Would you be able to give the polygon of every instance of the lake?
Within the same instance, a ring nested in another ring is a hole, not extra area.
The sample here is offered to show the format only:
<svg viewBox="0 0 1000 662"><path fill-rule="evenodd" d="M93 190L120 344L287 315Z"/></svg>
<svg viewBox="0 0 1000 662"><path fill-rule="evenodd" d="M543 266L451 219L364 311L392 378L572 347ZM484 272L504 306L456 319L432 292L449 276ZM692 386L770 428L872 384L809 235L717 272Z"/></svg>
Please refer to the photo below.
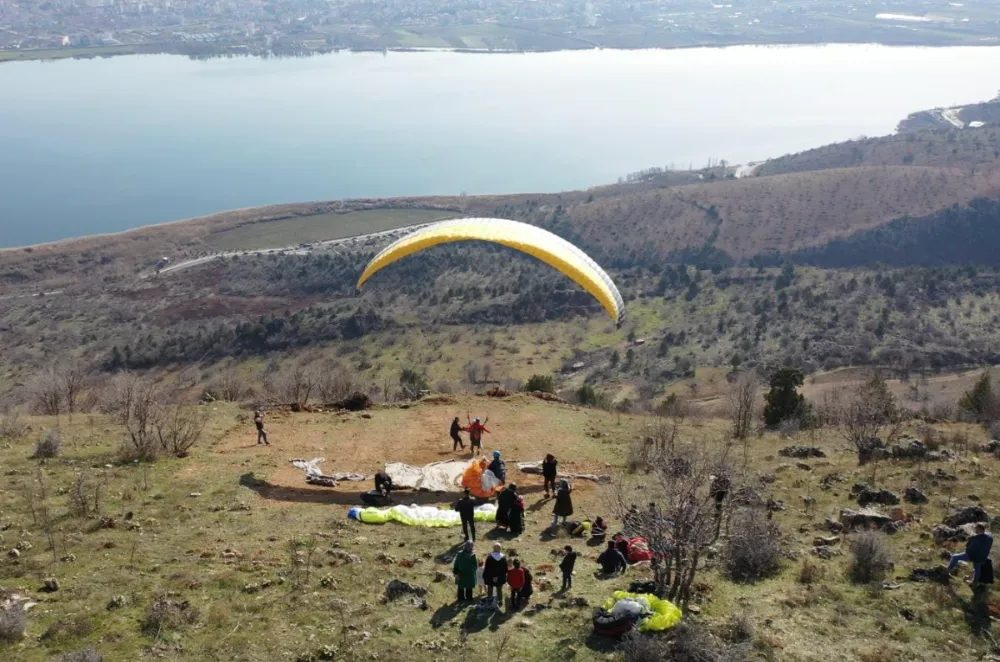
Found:
<svg viewBox="0 0 1000 662"><path fill-rule="evenodd" d="M712 157L739 164L855 137L890 133L898 121L914 110L991 99L1000 87L1000 48L892 48L868 44L643 51L596 50L523 54L463 54L447 52L343 53L300 59L222 59L199 61L168 55L0 64L0 247L124 229L235 208L276 203L352 197L566 190L613 182L624 174L651 166L701 167Z"/></svg>

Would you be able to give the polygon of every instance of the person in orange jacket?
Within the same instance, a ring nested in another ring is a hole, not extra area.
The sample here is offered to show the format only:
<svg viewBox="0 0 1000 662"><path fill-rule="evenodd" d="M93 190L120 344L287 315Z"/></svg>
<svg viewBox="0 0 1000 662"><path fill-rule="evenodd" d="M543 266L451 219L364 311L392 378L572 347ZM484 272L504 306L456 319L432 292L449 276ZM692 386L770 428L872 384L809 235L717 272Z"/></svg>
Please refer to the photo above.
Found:
<svg viewBox="0 0 1000 662"><path fill-rule="evenodd" d="M476 418L466 427L461 430L469 433L470 450L474 456L481 454L482 448L482 432L490 432L480 418Z"/></svg>

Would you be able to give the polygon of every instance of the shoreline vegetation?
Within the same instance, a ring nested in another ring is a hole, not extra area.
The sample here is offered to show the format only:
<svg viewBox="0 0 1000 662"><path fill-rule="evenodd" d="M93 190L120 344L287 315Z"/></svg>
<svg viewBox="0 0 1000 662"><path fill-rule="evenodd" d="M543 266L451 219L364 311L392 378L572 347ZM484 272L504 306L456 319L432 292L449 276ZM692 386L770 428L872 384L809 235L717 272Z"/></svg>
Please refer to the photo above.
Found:
<svg viewBox="0 0 1000 662"><path fill-rule="evenodd" d="M267 59L276 58L305 58L340 53L407 53L440 52L480 55L511 55L593 50L623 51L628 50L673 50L716 49L753 46L762 47L787 47L852 45L894 47L916 47L935 48L1000 46L1000 37L989 41L975 40L971 37L957 41L930 40L918 37L913 39L810 39L771 41L756 39L711 40L674 44L631 46L614 45L608 46L586 41L550 47L508 49L496 48L391 46L381 47L321 47L278 49L254 49L244 45L223 46L209 53L184 42L141 44L125 44L84 47L10 49L0 50L0 62L52 61L67 59L90 59L134 55L177 55L196 60L247 57Z"/></svg>

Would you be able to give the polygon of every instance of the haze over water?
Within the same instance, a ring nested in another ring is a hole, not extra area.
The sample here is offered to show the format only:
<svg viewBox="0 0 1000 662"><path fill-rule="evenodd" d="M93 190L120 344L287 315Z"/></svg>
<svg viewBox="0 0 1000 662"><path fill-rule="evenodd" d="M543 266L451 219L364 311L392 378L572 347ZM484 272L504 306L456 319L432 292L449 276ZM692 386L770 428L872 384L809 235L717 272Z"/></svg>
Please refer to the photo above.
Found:
<svg viewBox="0 0 1000 662"><path fill-rule="evenodd" d="M859 136L887 134L910 111L987 100L1000 89L1000 48L893 48L864 45L842 45L643 51L580 51L528 54L480 55L443 52L337 54L301 59L219 59L199 62L177 56L133 56L104 59L0 64L0 247L124 229L246 206L352 197L566 190L613 182L626 173L652 166L701 167L711 157L741 164Z"/></svg>

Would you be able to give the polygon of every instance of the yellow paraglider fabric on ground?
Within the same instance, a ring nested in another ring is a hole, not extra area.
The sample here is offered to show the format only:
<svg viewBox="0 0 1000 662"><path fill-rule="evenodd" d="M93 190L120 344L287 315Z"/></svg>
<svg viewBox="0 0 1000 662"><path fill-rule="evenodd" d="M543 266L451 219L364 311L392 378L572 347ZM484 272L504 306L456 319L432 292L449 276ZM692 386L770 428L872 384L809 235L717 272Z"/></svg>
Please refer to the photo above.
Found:
<svg viewBox="0 0 1000 662"><path fill-rule="evenodd" d="M535 226L511 220L491 218L467 218L439 222L420 229L396 241L377 254L366 267L357 284L358 290L378 270L416 252L438 244L468 240L478 240L498 243L531 255L562 272L580 285L599 301L619 326L624 318L624 302L617 288L606 272L579 248L551 232Z"/></svg>
<svg viewBox="0 0 1000 662"><path fill-rule="evenodd" d="M623 591L617 591L601 606L610 612L618 601L626 599L642 599L648 602L653 613L639 624L639 631L662 631L675 626L682 618L682 613L680 609L669 601L661 599L651 594L636 594Z"/></svg>
<svg viewBox="0 0 1000 662"><path fill-rule="evenodd" d="M379 508L371 507L365 508L355 507L350 510L348 516L365 523L374 524L382 524L392 521L398 522L405 525L436 528L443 527L457 526L461 524L459 512L452 510L447 510L429 506L403 505L397 505L387 508ZM496 517L496 506L492 504L485 504L475 508L475 520L483 522L494 522Z"/></svg>

